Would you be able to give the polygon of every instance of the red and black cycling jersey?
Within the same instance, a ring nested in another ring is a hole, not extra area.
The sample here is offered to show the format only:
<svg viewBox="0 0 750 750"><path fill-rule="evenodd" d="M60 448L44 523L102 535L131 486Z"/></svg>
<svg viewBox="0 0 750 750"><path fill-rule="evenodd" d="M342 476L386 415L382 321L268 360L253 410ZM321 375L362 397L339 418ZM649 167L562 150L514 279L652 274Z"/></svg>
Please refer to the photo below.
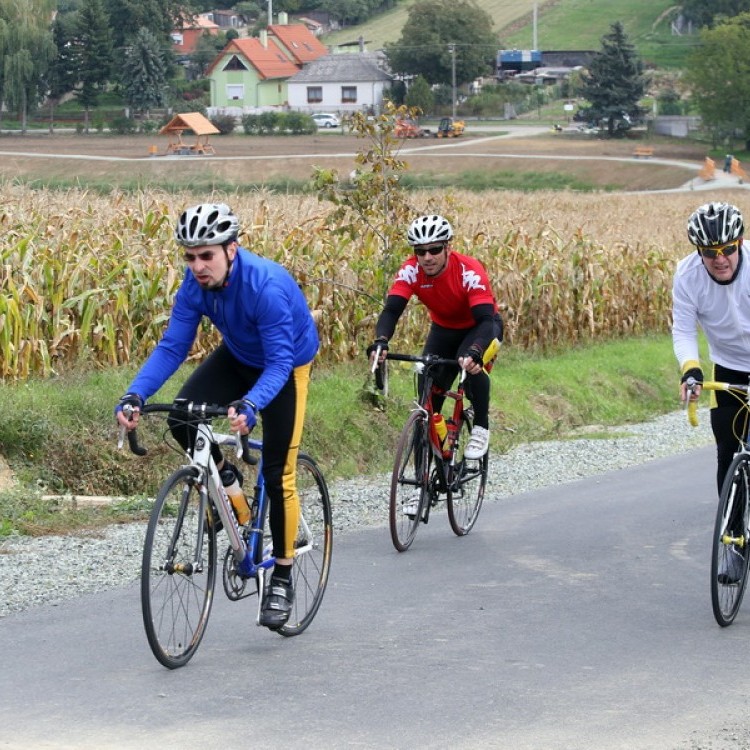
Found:
<svg viewBox="0 0 750 750"><path fill-rule="evenodd" d="M478 305L490 304L497 313L497 306L486 271L482 264L474 258L452 251L448 256L446 266L438 276L427 276L418 263L416 256L412 256L403 263L388 294L402 297L408 300L413 294L426 306L433 322L446 328L459 329L470 328L477 324L471 310Z"/></svg>

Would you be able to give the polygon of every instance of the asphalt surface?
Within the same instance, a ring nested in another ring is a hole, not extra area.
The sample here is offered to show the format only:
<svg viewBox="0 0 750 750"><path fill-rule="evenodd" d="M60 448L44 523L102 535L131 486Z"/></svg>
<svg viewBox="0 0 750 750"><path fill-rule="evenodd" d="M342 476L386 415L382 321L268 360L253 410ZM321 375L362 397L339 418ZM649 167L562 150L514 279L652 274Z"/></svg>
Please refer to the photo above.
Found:
<svg viewBox="0 0 750 750"><path fill-rule="evenodd" d="M731 628L718 628L711 612L708 572L715 502L713 448L707 448L630 469L486 503L474 531L461 540L451 533L444 513L435 513L406 554L395 553L385 526L335 538L330 585L317 618L305 634L288 640L254 625L254 599L231 603L218 592L207 634L195 658L183 669L167 671L152 657L141 626L138 584L0 618L0 748L111 748L166 749L288 746L294 748L481 748L535 749L666 748L689 750L748 747L748 701L743 661L750 632L750 611L742 611Z"/></svg>

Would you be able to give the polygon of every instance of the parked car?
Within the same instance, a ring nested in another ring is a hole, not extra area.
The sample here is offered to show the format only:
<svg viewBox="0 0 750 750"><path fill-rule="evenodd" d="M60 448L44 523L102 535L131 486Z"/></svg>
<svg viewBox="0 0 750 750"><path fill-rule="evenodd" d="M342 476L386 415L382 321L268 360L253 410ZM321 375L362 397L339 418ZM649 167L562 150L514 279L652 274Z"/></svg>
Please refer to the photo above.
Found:
<svg viewBox="0 0 750 750"><path fill-rule="evenodd" d="M312 118L315 122L318 128L334 128L340 126L340 120L336 115L327 113L317 113L312 115Z"/></svg>

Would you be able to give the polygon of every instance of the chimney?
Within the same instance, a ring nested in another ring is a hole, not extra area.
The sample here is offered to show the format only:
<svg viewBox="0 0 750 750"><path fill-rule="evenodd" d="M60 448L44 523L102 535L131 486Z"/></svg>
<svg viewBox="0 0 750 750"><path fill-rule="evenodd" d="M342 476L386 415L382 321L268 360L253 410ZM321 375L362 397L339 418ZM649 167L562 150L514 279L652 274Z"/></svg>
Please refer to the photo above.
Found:
<svg viewBox="0 0 750 750"><path fill-rule="evenodd" d="M288 14L285 12L280 12L278 15L278 24L281 25L288 25Z"/></svg>
<svg viewBox="0 0 750 750"><path fill-rule="evenodd" d="M268 48L268 33L266 29L261 29L259 32L259 38L260 42L264 48Z"/></svg>

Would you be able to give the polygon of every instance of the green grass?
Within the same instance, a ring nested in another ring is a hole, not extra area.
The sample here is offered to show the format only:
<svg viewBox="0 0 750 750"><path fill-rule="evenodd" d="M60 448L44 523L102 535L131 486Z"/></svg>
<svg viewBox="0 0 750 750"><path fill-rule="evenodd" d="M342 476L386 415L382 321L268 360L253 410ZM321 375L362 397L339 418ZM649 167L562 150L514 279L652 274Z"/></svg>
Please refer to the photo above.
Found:
<svg viewBox="0 0 750 750"><path fill-rule="evenodd" d="M616 4L611 0L558 0L552 3L538 0L537 35L538 47L543 50L599 50L601 37L608 32L613 22L620 21L644 62L655 67L675 68L683 66L687 52L697 43L697 35L690 37L672 36L668 18L661 19L663 13L676 5L670 0L619 0ZM495 31L499 33L502 48L531 49L534 40L532 14L535 0L477 0L477 5L492 16ZM357 40L360 35L366 40L368 49L374 50L399 41L402 28L408 17L408 8L417 0L407 0L393 9L359 25L324 36L323 42L330 45Z"/></svg>
<svg viewBox="0 0 750 750"><path fill-rule="evenodd" d="M181 454L164 445L164 423L148 420L141 429L141 440L150 450L144 460L117 450L113 406L132 378L132 369L116 369L99 372L84 372L50 379L0 385L0 453L6 458L18 481L17 489L0 491L0 535L56 533L143 517L145 496L153 496L160 482L183 460ZM493 460L502 460L501 454L518 444L563 437L588 426L612 426L641 421L678 408L677 391L678 371L671 349L671 341L667 335L570 348L560 353L542 356L503 348L492 375L493 386L491 412ZM368 388L369 374L364 357L338 367L314 369L302 446L317 459L330 479L389 471L396 439L413 401L413 375L407 368L391 367L391 393L384 409L374 403ZM109 495L133 498L133 502L104 510L70 510L64 505L40 498L43 494ZM185 367L151 400L170 401L191 369Z"/></svg>
<svg viewBox="0 0 750 750"><path fill-rule="evenodd" d="M603 186L588 182L569 174L553 172L536 172L517 170L475 171L469 171L448 175L438 175L426 173L414 174L406 173L401 179L401 184L408 189L458 189L479 192L490 190L519 190L528 192L542 190L573 190L587 192L598 190L615 190L619 188L615 185Z"/></svg>

